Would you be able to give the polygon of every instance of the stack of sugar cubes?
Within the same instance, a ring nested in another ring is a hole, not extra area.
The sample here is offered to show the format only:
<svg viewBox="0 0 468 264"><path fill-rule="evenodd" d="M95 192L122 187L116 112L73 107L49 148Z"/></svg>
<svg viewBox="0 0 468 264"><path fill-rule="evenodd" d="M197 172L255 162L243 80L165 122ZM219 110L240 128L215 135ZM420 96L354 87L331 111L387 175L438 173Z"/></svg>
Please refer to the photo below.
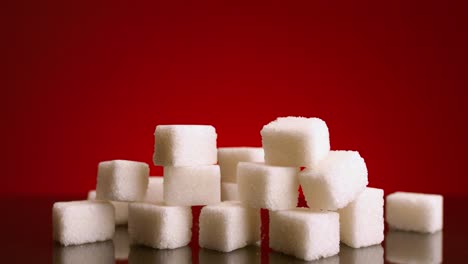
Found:
<svg viewBox="0 0 468 264"><path fill-rule="evenodd" d="M193 220L190 206L202 206L199 221L199 245L204 248L225 252L229 252L250 245L258 244L260 237L260 209L269 209L269 245L273 250L308 261L336 255L340 249L340 241L350 247L357 248L380 244L384 238L384 193L382 189L368 187L368 174L365 161L357 151L330 150L329 130L325 122L318 118L286 117L275 120L264 126L261 132L263 148L247 147L216 148L217 135L214 127L207 125L160 125L156 127L153 163L164 167L164 177L149 177L149 165L142 162L119 160L107 161L99 163L96 191L89 192L88 201L58 202L53 206L54 239L64 245L73 245L112 239L116 225L128 224L128 232L132 243L159 249L173 249L185 246L191 241ZM433 195L396 193L387 197L387 221L391 227L407 230L425 232L434 232L442 228L442 196ZM301 186L309 208L297 208L299 186Z"/></svg>

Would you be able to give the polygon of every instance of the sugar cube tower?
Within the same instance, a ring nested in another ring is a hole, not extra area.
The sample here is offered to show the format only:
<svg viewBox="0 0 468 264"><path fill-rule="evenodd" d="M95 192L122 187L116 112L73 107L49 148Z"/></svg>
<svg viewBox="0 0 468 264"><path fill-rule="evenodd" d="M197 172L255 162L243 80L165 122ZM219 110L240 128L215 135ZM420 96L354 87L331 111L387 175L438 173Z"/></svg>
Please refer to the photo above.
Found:
<svg viewBox="0 0 468 264"><path fill-rule="evenodd" d="M324 263L337 263L341 260L356 264L370 260L374 263L383 263L383 248L379 245L384 239L384 193L382 189L368 187L368 172L364 158L356 151L331 150L329 130L326 123L318 118L280 117L261 128L262 147L217 147L217 132L211 125L157 125L154 134L155 138L153 164L163 167L164 177L149 177L149 165L142 162L123 160L112 160L99 163L98 168L96 190L88 192L88 201L58 202L53 205L54 240L65 246L76 245L113 239L116 246L115 259L129 258L129 263L138 263L145 260L190 263L191 249L187 246L192 238L193 219L191 206L202 206L199 218L200 259L225 261L225 255L219 252L230 252L235 263L248 263L255 260L251 258L252 248L260 243L260 209L267 209L269 213L269 248L274 249L272 263L295 263L301 260L318 260ZM443 228L443 196L397 192L386 197L386 220L390 228L427 233L435 233ZM441 259L440 251L428 256L411 256L404 247L398 247L407 234L398 231L391 236L386 247L396 247L396 254L386 254L391 260ZM78 259L86 249L59 246L53 258L60 259L68 255ZM301 186L309 208L298 208L298 190ZM132 248L130 252L124 248L130 243L160 249L155 251L145 248ZM417 236L414 241L430 248L433 244ZM97 258L107 259L114 254L109 250ZM340 240L344 248L340 254ZM115 225L128 225L116 229ZM109 248L104 242L101 248ZM291 262L287 255L295 257Z"/></svg>

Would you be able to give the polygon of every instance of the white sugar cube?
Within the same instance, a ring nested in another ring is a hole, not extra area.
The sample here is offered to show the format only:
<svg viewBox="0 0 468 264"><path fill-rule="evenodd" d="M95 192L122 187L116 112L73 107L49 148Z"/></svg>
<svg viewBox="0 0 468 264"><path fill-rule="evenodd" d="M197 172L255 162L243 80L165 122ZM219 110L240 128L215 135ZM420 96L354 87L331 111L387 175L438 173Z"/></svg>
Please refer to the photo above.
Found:
<svg viewBox="0 0 468 264"><path fill-rule="evenodd" d="M324 160L317 166L311 168L307 168L299 173L299 179L301 186L309 207L315 209L334 210L345 207L359 195L364 190L368 183L368 177L367 168L364 159L355 151L330 151Z"/></svg>
<svg viewBox="0 0 468 264"><path fill-rule="evenodd" d="M366 188L355 200L342 209L338 211L340 215L340 233L341 241L347 245L354 248L367 247L371 245L380 244L384 238L384 207L384 201L383 197L384 193L382 189L370 188Z"/></svg>
<svg viewBox="0 0 468 264"><path fill-rule="evenodd" d="M163 196L163 181L164 181L163 177L149 177L149 181L147 191L146 190L146 195L144 201L147 202L151 202L155 203L162 202L164 201Z"/></svg>
<svg viewBox="0 0 468 264"><path fill-rule="evenodd" d="M296 209L280 211L270 212L270 219L269 228L270 232L269 241L270 248L276 251L291 255L304 260L309 261L338 254L340 246L339 214L335 212L325 212L314 211L304 208L296 208Z"/></svg>
<svg viewBox="0 0 468 264"><path fill-rule="evenodd" d="M115 212L115 224L118 225L126 225L128 222L128 207L129 203L125 202L111 201L109 202L114 206Z"/></svg>
<svg viewBox="0 0 468 264"><path fill-rule="evenodd" d="M443 227L443 198L441 195L427 194L401 192L397 192L386 196L386 221L391 228L409 231L424 232L432 233L442 229Z"/></svg>
<svg viewBox="0 0 468 264"><path fill-rule="evenodd" d="M325 158L330 150L330 144L328 127L324 121L318 118L290 117L283 117L275 120L264 126L261 131L262 143L265 153L265 162L268 164L281 166L306 167L316 166L321 160Z"/></svg>
<svg viewBox="0 0 468 264"><path fill-rule="evenodd" d="M266 208L270 210L282 210L296 207L298 199L298 191L299 185L297 175L299 168L293 167L283 167L266 165L261 163L240 162L238 166L238 190L240 201L249 206L255 208Z"/></svg>
<svg viewBox="0 0 468 264"><path fill-rule="evenodd" d="M384 248L380 245L376 245L367 247L359 248L352 248L345 245L342 245L340 249L340 262L348 264L360 264L365 263L380 264L384 264Z"/></svg>
<svg viewBox="0 0 468 264"><path fill-rule="evenodd" d="M238 185L237 183L223 182L221 184L221 200L224 201L237 201L239 200L238 189Z"/></svg>
<svg viewBox="0 0 468 264"><path fill-rule="evenodd" d="M269 254L269 264L339 264L340 262L340 255L336 255L312 261L305 261L301 259L296 258L296 257L273 251L272 250ZM342 263L348 263L346 262L341 262Z"/></svg>
<svg viewBox="0 0 468 264"><path fill-rule="evenodd" d="M155 165L168 166L175 166L173 167L184 166L212 165L217 163L217 151L216 142L217 136L215 128L213 126L205 125L157 125L155 132L155 145L153 159Z"/></svg>
<svg viewBox="0 0 468 264"><path fill-rule="evenodd" d="M394 263L443 263L443 233L440 231L433 233L423 233L407 232L394 230L390 230L386 236L385 243L386 261Z"/></svg>
<svg viewBox="0 0 468 264"><path fill-rule="evenodd" d="M90 190L87 195L87 200L96 200L96 190Z"/></svg>
<svg viewBox="0 0 468 264"><path fill-rule="evenodd" d="M260 211L246 207L237 202L225 202L215 205L210 205L203 207L200 214L199 225L200 229L199 238L199 243L201 247L225 252L229 252L255 243L260 240Z"/></svg>
<svg viewBox="0 0 468 264"><path fill-rule="evenodd" d="M130 240L127 227L117 227L113 238L115 257L116 260L127 260L129 255L130 249Z"/></svg>
<svg viewBox="0 0 468 264"><path fill-rule="evenodd" d="M160 263L163 264L172 264L170 263L179 264L192 264L192 256L191 247L187 246L175 249L163 249L155 250L150 248L138 246L132 246L131 249L128 262L130 264L148 264L152 263L156 264Z"/></svg>
<svg viewBox="0 0 468 264"><path fill-rule="evenodd" d="M218 148L218 163L220 167L221 171L221 177L222 181L227 182L237 182L237 166L239 162L264 162L264 153L263 148L253 147L224 147L222 148Z"/></svg>
<svg viewBox="0 0 468 264"><path fill-rule="evenodd" d="M124 201L129 202L136 201L140 201L144 198L148 184L149 170L148 164L141 162L122 160L112 160L112 161L99 162L96 192L96 199L101 200Z"/></svg>
<svg viewBox="0 0 468 264"><path fill-rule="evenodd" d="M111 201L107 201L109 202L114 206L115 214L115 224L118 225L126 225L128 221L128 202ZM88 200L96 200L96 192L97 191L93 190L88 192Z"/></svg>
<svg viewBox="0 0 468 264"><path fill-rule="evenodd" d="M131 203L129 206L129 215L128 228L131 241L138 244L160 249L172 249L186 246L191 240L192 215L190 207L171 206L167 206L160 204L138 203Z"/></svg>
<svg viewBox="0 0 468 264"><path fill-rule="evenodd" d="M56 244L54 245L53 254L53 264L75 264L79 263L94 264L115 264L114 255L114 249L113 244L110 240L105 242L91 243L80 245L68 246L64 246Z"/></svg>
<svg viewBox="0 0 468 264"><path fill-rule="evenodd" d="M199 263L205 263L228 264L261 264L261 255L260 248L256 246L248 246L229 252L221 252L213 250L201 248L199 252Z"/></svg>
<svg viewBox="0 0 468 264"><path fill-rule="evenodd" d="M75 245L112 239L115 230L114 209L110 203L101 201L75 201L71 202L56 202L53 206L53 236L54 240L64 245Z"/></svg>
<svg viewBox="0 0 468 264"><path fill-rule="evenodd" d="M220 202L221 198L220 189L221 189L220 176L220 170L218 165L206 165L204 166L182 167L164 167L164 200L166 204L171 205L186 206L215 204Z"/></svg>

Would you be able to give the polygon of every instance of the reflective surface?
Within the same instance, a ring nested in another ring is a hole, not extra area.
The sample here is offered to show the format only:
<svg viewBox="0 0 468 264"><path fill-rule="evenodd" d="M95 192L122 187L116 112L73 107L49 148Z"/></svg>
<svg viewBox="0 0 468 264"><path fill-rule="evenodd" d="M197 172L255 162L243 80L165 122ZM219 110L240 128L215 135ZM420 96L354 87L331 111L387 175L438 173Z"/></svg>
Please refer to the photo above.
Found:
<svg viewBox="0 0 468 264"><path fill-rule="evenodd" d="M335 256L310 262L305 262L286 255L269 250L264 244L260 247L252 246L225 253L199 248L196 242L199 235L195 233L194 238L189 246L173 250L158 250L131 244L125 227L117 227L114 239L110 241L74 246L64 247L52 241L51 207L54 201L75 199L73 198L5 198L1 208L4 215L1 220L4 235L2 240L3 262L8 263L160 263L299 263L327 264L344 263L455 263L464 263L468 256L464 243L468 232L467 199L461 198L445 197L444 231L433 234L423 234L390 230L386 232L386 238L383 244L365 248L354 249L341 244L340 254ZM194 211L196 219L200 209L195 207ZM263 237L263 241L267 242L267 237Z"/></svg>
<svg viewBox="0 0 468 264"><path fill-rule="evenodd" d="M393 263L442 263L443 259L443 233L440 231L433 234L422 234L390 230L387 234L386 239L386 253L387 251L386 259Z"/></svg>

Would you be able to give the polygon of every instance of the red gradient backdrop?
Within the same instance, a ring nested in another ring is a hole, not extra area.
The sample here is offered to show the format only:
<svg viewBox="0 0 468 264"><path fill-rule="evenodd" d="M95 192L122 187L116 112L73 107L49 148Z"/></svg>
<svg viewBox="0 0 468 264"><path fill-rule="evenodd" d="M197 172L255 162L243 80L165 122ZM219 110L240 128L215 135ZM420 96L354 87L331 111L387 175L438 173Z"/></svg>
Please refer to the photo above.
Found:
<svg viewBox="0 0 468 264"><path fill-rule="evenodd" d="M212 124L217 128L219 146L261 146L260 128L278 116L296 115L321 117L330 128L332 148L358 150L367 161L370 185L383 188L388 192L403 190L465 195L468 182L465 172L467 141L468 35L467 1L368 1L364 2L344 1L140 1L7 1L1 8L1 121L2 195L78 195L94 188L98 161L120 158L150 162L152 175L162 174L162 169L151 165L155 125L174 123Z"/></svg>

